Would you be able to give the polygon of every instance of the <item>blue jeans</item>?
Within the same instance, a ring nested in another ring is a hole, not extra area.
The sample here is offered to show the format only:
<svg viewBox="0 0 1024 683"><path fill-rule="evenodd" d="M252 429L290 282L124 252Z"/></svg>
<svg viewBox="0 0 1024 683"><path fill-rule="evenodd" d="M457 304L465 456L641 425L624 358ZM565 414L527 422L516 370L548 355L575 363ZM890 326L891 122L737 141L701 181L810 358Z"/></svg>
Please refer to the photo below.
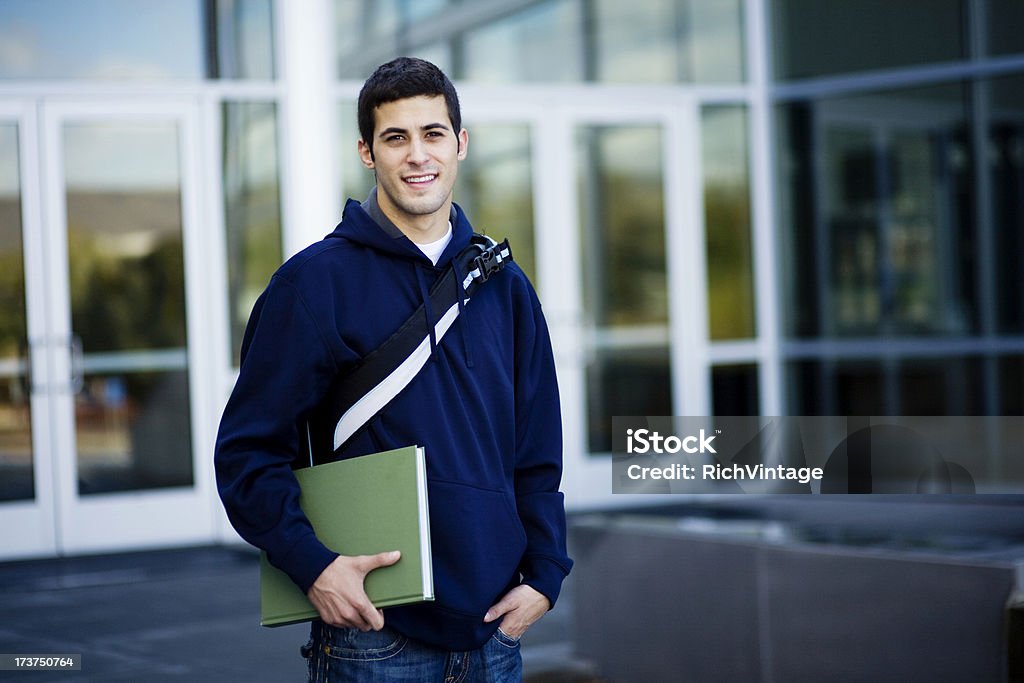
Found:
<svg viewBox="0 0 1024 683"><path fill-rule="evenodd" d="M464 652L442 650L411 639L385 626L381 631L363 632L357 629L333 627L314 620L312 627L310 643L302 651L309 656L309 682L314 683L374 683L395 682L424 683L517 683L522 680L522 664L519 641L499 631L480 649Z"/></svg>

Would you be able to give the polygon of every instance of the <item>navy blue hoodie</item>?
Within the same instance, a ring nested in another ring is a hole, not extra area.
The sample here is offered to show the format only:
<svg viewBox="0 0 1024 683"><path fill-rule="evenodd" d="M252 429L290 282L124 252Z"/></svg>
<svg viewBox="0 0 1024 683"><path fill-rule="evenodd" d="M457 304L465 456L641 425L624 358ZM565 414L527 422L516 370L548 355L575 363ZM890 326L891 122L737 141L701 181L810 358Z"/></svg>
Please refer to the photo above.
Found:
<svg viewBox="0 0 1024 683"><path fill-rule="evenodd" d="M337 455L344 458L415 444L426 448L436 601L385 610L385 623L406 635L450 650L480 648L498 627L483 622L485 611L510 589L523 581L555 602L572 563L566 554L564 504L560 491L562 448L558 395L549 336L537 297L523 272L513 262L481 286L420 373L384 410L351 438ZM245 540L267 551L269 560L306 592L337 554L319 542L298 504L298 489L293 473L308 417L322 401L332 381L380 345L422 304L427 290L455 255L468 245L473 230L462 210L452 205L452 238L436 266L380 213L372 196L365 206L349 199L341 222L332 234L289 259L276 273L254 307L243 341L240 374L221 421L215 456L218 489L232 524Z"/></svg>

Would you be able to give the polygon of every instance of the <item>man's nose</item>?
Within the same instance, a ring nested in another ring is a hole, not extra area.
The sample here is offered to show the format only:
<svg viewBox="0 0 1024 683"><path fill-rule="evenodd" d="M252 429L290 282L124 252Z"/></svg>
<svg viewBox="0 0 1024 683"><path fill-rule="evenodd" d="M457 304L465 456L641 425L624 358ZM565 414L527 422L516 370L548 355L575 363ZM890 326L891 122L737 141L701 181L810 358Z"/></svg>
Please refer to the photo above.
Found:
<svg viewBox="0 0 1024 683"><path fill-rule="evenodd" d="M416 165L420 165L428 161L429 157L426 145L423 141L414 139L411 142L409 147L408 158L409 163Z"/></svg>

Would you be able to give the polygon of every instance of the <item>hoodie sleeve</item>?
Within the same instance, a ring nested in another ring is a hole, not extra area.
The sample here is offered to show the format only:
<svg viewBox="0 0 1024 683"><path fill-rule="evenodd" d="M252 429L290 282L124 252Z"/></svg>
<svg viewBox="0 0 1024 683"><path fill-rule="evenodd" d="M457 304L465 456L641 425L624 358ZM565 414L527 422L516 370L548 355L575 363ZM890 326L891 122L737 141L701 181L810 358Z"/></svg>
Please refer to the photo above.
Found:
<svg viewBox="0 0 1024 683"><path fill-rule="evenodd" d="M290 467L299 452L299 426L303 416L321 399L337 369L337 363L297 289L288 280L276 275L255 305L243 339L240 373L221 420L214 458L218 489L231 524L246 541L267 552L270 563L284 571L305 593L327 565L338 555L319 542L298 503L299 487Z"/></svg>
<svg viewBox="0 0 1024 683"><path fill-rule="evenodd" d="M558 490L562 471L562 444L560 408L553 356L549 334L539 303L531 288L530 305L526 315L516 322L516 384L515 388L517 460L515 478L517 508L527 536L527 546L520 568L524 582L544 594L553 606L559 594L562 582L573 566L566 549L566 525L563 494Z"/></svg>

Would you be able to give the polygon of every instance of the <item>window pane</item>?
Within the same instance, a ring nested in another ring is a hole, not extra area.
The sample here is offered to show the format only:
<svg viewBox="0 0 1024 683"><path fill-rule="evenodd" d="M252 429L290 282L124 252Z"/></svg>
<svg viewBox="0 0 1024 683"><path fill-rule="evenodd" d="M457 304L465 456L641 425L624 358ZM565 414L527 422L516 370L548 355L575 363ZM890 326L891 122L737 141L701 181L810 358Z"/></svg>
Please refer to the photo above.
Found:
<svg viewBox="0 0 1024 683"><path fill-rule="evenodd" d="M993 55L1003 55L1024 52L1024 33L1021 29L1024 25L1024 4L1019 0L987 0L988 32L988 43L989 53Z"/></svg>
<svg viewBox="0 0 1024 683"><path fill-rule="evenodd" d="M1024 415L1024 355L1015 355L1000 358L997 372L1000 382L1000 415Z"/></svg>
<svg viewBox="0 0 1024 683"><path fill-rule="evenodd" d="M0 0L0 79L198 80L204 77L201 3L177 0Z"/></svg>
<svg viewBox="0 0 1024 683"><path fill-rule="evenodd" d="M458 78L491 83L545 81L563 82L583 80L580 3L570 0L550 0L487 25L472 30L463 36L462 59L455 73Z"/></svg>
<svg viewBox="0 0 1024 683"><path fill-rule="evenodd" d="M334 5L337 53L337 70L339 78L365 80L379 64L397 56L418 56L433 62L450 74L450 57L447 46L433 46L429 48L408 48L408 41L405 36L410 24L426 18L447 6L447 0L419 0L412 2L401 0L335 0ZM378 56L377 47L389 43L394 46L393 53L387 57L371 56L368 62L367 51Z"/></svg>
<svg viewBox="0 0 1024 683"><path fill-rule="evenodd" d="M750 338L756 334L755 328L750 215L750 198L746 109L738 106L715 106L703 108L701 128L708 291L709 331L712 339Z"/></svg>
<svg viewBox="0 0 1024 683"><path fill-rule="evenodd" d="M610 451L611 416L620 415L672 415L671 378L668 344L668 306L662 161L662 131L656 126L584 126L577 129L577 172L579 177L584 310L588 334L586 350L592 360L587 371L587 397L590 453Z"/></svg>
<svg viewBox="0 0 1024 683"><path fill-rule="evenodd" d="M973 177L967 127L968 100L963 87L958 84L785 105L780 113L779 181L785 291L790 302L787 330L797 336L856 336L886 334L963 335L978 330L977 271L977 231L973 202Z"/></svg>
<svg viewBox="0 0 1024 683"><path fill-rule="evenodd" d="M363 22L363 9L364 3L360 0L334 0L333 6L334 28L334 34L337 47L336 59L338 78L358 77L358 69L353 68L352 60L347 57L353 53L365 38L365 26Z"/></svg>
<svg viewBox="0 0 1024 683"><path fill-rule="evenodd" d="M594 43L596 67L596 80L612 82L667 82L687 80L690 66L681 40L683 20L681 9L674 0L638 0L626 3L616 0L598 0L594 4Z"/></svg>
<svg viewBox="0 0 1024 683"><path fill-rule="evenodd" d="M231 345L234 361L237 367L242 336L253 305L282 261L282 246L280 192L278 169L276 104L270 103L229 103L223 104L223 161L229 306L231 318Z"/></svg>
<svg viewBox="0 0 1024 683"><path fill-rule="evenodd" d="M689 0L689 27L688 40L690 51L690 80L699 83L730 83L743 81L745 77L744 21L742 0Z"/></svg>
<svg viewBox="0 0 1024 683"><path fill-rule="evenodd" d="M778 106L775 113L777 146L776 196L779 249L779 285L784 295L783 318L780 323L786 335L804 337L820 335L822 327L819 290L822 285L818 264L823 261L821 255L817 199L815 159L813 136L814 104L806 101Z"/></svg>
<svg viewBox="0 0 1024 683"><path fill-rule="evenodd" d="M754 364L716 366L711 370L713 410L716 416L752 416L760 414L759 403L759 388L758 367Z"/></svg>
<svg viewBox="0 0 1024 683"><path fill-rule="evenodd" d="M588 445L590 453L606 453L612 451L612 416L636 415L665 416L673 415L669 352L667 348L627 349L601 350L596 353L587 369Z"/></svg>
<svg viewBox="0 0 1024 683"><path fill-rule="evenodd" d="M30 390L28 379L28 339L26 319L25 288L19 167L18 130L16 124L0 124L0 313L0 431L0 502L34 498L34 471L31 433Z"/></svg>
<svg viewBox="0 0 1024 683"><path fill-rule="evenodd" d="M65 123L64 137L68 254L72 326L76 341L72 365L83 376L74 398L80 494L192 484L192 460L181 201L180 133L176 121L154 122Z"/></svg>
<svg viewBox="0 0 1024 683"><path fill-rule="evenodd" d="M273 21L271 0L216 0L205 3L207 26L213 26L217 29L207 36L214 41L214 47L208 47L209 62L207 75L211 78L238 79L274 79Z"/></svg>
<svg viewBox="0 0 1024 683"><path fill-rule="evenodd" d="M429 18L434 15L447 8L454 1L456 2L460 0L410 0L401 3L401 9L403 13L403 19L406 24L411 24Z"/></svg>
<svg viewBox="0 0 1024 683"><path fill-rule="evenodd" d="M935 416L949 415L1020 414L1015 408L1021 404L1022 366L1019 355L997 358L982 356L889 359L885 361L806 361L789 363L790 395L790 414L808 415L912 415ZM989 407L985 381L990 362L997 377L998 386L993 394L994 403Z"/></svg>
<svg viewBox="0 0 1024 683"><path fill-rule="evenodd" d="M172 122L145 123L67 123L64 129L67 217L72 326L86 353L183 347L186 341L178 126Z"/></svg>
<svg viewBox="0 0 1024 683"><path fill-rule="evenodd" d="M590 126L579 128L577 137L580 202L584 303L587 319L597 326L617 327L648 324L667 324L668 307L661 129L653 126L630 127Z"/></svg>
<svg viewBox="0 0 1024 683"><path fill-rule="evenodd" d="M530 129L528 125L473 125L469 123L470 143L467 158L459 167L458 182L454 196L455 200L466 212L475 229L499 241L508 237L514 260L536 285L534 250L534 221L530 142Z"/></svg>
<svg viewBox="0 0 1024 683"><path fill-rule="evenodd" d="M897 409L887 406L885 378L881 363L877 361L850 361L839 363L827 361L801 361L788 363L789 375L789 415L838 415L861 416L895 414Z"/></svg>
<svg viewBox="0 0 1024 683"><path fill-rule="evenodd" d="M191 455L191 427L188 406L188 379L186 370L159 372L139 372L85 373L81 390L76 398L76 416L79 493L84 495L157 488L192 486L193 482ZM183 365L186 361L182 352L174 365Z"/></svg>
<svg viewBox="0 0 1024 683"><path fill-rule="evenodd" d="M898 381L900 400L898 415L985 415L984 379L983 358L941 358L937 359L909 359L900 363Z"/></svg>
<svg viewBox="0 0 1024 683"><path fill-rule="evenodd" d="M826 2L819 0L775 0L772 5L775 74L782 80L957 60L967 57L964 0L838 0Z"/></svg>
<svg viewBox="0 0 1024 683"><path fill-rule="evenodd" d="M1024 253L1024 76L1014 76L990 80L991 106L991 119L988 123L989 147L989 176L992 186L992 208L995 248L994 276L995 280L997 330L1004 334L1024 334L1024 270L1021 266L1021 258Z"/></svg>

